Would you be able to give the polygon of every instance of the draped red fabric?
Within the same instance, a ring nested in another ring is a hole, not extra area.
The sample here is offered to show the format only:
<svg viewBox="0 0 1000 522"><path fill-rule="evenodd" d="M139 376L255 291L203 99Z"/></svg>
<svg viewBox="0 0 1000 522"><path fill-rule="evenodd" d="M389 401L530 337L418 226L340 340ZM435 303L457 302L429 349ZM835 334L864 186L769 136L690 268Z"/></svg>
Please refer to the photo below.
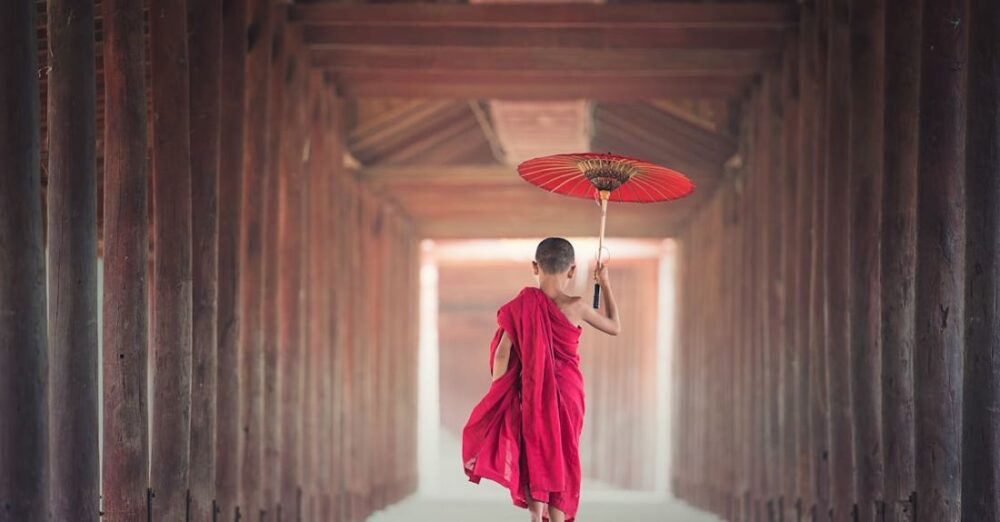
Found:
<svg viewBox="0 0 1000 522"><path fill-rule="evenodd" d="M566 513L568 522L573 520L578 509L581 477L579 454L579 445L584 413L584 385L579 363L578 346L581 329L569 322L555 303L539 289L527 287L497 312L498 328L490 347L490 367L503 331L512 340L512 347L507 371L501 378L493 382L485 396L473 410L463 432L463 462L470 481L477 483L484 477L509 488L515 506L528 507L528 497L548 504Z"/></svg>

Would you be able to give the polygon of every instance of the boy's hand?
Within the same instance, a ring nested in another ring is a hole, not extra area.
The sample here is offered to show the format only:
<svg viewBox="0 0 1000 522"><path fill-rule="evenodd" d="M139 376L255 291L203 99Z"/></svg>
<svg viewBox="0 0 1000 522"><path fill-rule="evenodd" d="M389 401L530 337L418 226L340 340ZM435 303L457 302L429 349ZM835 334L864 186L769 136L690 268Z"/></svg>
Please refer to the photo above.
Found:
<svg viewBox="0 0 1000 522"><path fill-rule="evenodd" d="M609 287L610 283L607 265L603 263L600 263L597 268L597 282L603 287Z"/></svg>

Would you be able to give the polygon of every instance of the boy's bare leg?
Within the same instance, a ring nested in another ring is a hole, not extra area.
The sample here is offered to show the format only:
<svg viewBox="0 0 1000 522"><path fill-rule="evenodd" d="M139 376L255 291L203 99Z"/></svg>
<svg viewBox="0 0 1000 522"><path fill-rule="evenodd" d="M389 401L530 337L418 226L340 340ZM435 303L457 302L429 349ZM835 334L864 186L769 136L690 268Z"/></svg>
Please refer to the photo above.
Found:
<svg viewBox="0 0 1000 522"><path fill-rule="evenodd" d="M531 514L531 522L543 522L543 515L545 508L545 504L542 503L529 498L529 510Z"/></svg>
<svg viewBox="0 0 1000 522"><path fill-rule="evenodd" d="M550 506L548 507L549 521L552 522L565 522L566 518L565 513L554 507Z"/></svg>

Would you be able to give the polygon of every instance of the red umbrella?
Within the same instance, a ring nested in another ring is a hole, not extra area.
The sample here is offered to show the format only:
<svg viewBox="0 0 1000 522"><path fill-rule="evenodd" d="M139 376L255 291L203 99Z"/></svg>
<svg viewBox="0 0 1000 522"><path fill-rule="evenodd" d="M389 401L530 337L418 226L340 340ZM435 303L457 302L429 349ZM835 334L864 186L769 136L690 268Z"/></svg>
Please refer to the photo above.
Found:
<svg viewBox="0 0 1000 522"><path fill-rule="evenodd" d="M598 263L603 249L608 201L644 203L675 200L691 194L694 189L693 183L681 173L649 162L609 153L576 153L572 154L560 154L532 159L518 165L518 171L523 179L545 190L565 195L598 201L601 209L601 220L598 255ZM594 309L599 305L599 285L595 284Z"/></svg>

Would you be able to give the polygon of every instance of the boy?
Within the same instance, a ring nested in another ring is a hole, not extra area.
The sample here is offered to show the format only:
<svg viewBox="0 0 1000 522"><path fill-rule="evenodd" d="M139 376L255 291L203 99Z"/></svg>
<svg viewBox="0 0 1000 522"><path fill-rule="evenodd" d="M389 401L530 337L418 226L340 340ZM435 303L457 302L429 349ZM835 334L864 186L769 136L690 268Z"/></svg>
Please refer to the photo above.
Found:
<svg viewBox="0 0 1000 522"><path fill-rule="evenodd" d="M515 505L530 509L532 521L572 522L577 511L580 489L579 443L584 415L584 386L579 364L578 345L583 321L606 334L617 335L620 331L620 321L606 266L600 264L597 276L604 298L605 316L594 310L582 297L566 295L565 290L576 273L575 257L572 245L563 238L547 238L538 245L532 266L538 281L538 288L527 287L498 311L498 329L491 344L491 369L493 381L487 394L472 412L463 432L463 460L466 473L471 481L477 483L484 477L497 482L509 489Z"/></svg>

